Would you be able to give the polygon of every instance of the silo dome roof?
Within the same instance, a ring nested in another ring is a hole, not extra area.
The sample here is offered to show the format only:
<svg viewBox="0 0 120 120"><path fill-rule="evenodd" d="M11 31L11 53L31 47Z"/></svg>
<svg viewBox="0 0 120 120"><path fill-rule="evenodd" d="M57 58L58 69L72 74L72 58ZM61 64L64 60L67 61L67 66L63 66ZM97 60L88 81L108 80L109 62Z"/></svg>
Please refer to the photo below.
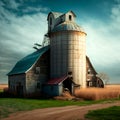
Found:
<svg viewBox="0 0 120 120"><path fill-rule="evenodd" d="M58 25L53 28L52 32L65 31L77 31L86 32L83 30L84 29L80 27L80 26L73 22L64 22Z"/></svg>

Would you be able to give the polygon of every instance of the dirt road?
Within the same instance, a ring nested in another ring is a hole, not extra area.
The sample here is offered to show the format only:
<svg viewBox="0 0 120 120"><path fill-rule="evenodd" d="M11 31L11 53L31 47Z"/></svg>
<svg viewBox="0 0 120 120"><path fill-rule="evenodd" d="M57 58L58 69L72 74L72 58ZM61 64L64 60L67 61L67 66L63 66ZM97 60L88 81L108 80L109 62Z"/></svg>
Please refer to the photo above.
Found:
<svg viewBox="0 0 120 120"><path fill-rule="evenodd" d="M24 112L15 113L10 115L10 117L3 119L6 120L85 120L84 116L89 110L93 110L98 109L105 108L116 105L116 106L120 106L120 100L119 102L111 103L98 104L83 106L74 106L60 107L50 108L38 109L30 111Z"/></svg>

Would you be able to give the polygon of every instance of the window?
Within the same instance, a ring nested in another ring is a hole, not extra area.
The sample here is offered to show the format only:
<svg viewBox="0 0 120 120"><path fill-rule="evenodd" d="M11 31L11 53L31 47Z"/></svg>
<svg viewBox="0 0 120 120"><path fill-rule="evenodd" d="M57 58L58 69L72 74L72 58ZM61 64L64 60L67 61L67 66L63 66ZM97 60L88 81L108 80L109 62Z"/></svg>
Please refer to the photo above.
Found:
<svg viewBox="0 0 120 120"><path fill-rule="evenodd" d="M89 70L88 68L88 74L92 73L91 72L90 68Z"/></svg>
<svg viewBox="0 0 120 120"><path fill-rule="evenodd" d="M52 25L52 18L50 16L50 25Z"/></svg>
<svg viewBox="0 0 120 120"><path fill-rule="evenodd" d="M92 82L89 82L89 87L92 87Z"/></svg>
<svg viewBox="0 0 120 120"><path fill-rule="evenodd" d="M40 74L40 67L36 67L35 69L35 73L38 74Z"/></svg>
<svg viewBox="0 0 120 120"><path fill-rule="evenodd" d="M39 90L41 86L39 82L37 83L37 87Z"/></svg>
<svg viewBox="0 0 120 120"><path fill-rule="evenodd" d="M72 16L70 14L69 16L69 20L71 21L72 20Z"/></svg>
<svg viewBox="0 0 120 120"><path fill-rule="evenodd" d="M10 87L10 81L9 79L8 84Z"/></svg>

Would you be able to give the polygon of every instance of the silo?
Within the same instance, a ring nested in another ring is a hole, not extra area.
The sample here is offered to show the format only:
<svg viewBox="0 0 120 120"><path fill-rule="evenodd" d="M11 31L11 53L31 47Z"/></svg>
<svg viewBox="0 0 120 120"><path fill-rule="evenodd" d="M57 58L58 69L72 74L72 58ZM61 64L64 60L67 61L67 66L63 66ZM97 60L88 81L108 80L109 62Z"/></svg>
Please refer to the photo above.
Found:
<svg viewBox="0 0 120 120"><path fill-rule="evenodd" d="M68 72L72 72L73 77L73 81L77 84L81 85L81 87L86 87L86 39L85 41L86 34L81 27L80 27L74 22L67 21L60 24L55 27L54 28L50 33L50 52L51 60L50 58L51 63L51 67L50 69L51 73L51 78L56 78L61 77L65 75L67 75Z"/></svg>

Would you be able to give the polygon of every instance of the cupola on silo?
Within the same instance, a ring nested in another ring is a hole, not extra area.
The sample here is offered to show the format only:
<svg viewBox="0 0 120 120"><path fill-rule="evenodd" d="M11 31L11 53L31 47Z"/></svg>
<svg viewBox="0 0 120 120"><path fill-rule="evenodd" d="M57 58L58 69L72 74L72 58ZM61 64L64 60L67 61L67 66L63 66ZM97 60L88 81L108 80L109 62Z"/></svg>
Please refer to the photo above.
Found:
<svg viewBox="0 0 120 120"><path fill-rule="evenodd" d="M47 19L48 19L48 32L50 39L50 74L51 78L56 78L61 77L68 74L68 73L72 73L73 79L73 81L77 84L81 85L81 87L86 87L86 42L85 37L86 39L86 34L82 28L78 25L75 22L76 15L71 11L68 12L64 14L63 13L51 12L50 12Z"/></svg>

